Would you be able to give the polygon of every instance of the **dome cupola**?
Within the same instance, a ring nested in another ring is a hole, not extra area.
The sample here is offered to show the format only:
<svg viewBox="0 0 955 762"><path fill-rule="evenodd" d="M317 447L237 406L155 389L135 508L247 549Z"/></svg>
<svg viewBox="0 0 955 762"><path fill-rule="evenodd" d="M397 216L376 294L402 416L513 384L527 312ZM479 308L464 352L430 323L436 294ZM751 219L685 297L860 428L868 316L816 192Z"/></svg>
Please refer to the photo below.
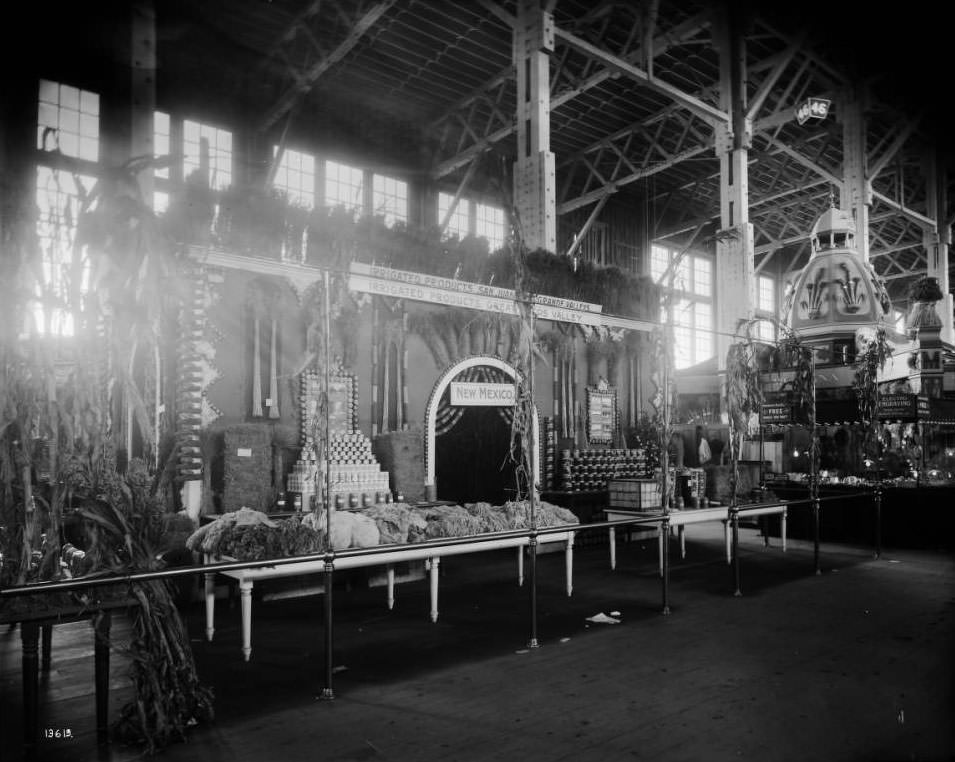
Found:
<svg viewBox="0 0 955 762"><path fill-rule="evenodd" d="M886 289L870 264L856 248L856 226L851 214L836 207L830 197L830 207L818 218L811 231L811 255L808 263L796 279L789 293L784 318L787 325L802 338L814 344L828 345L835 350L853 340L858 329L877 325L888 316L891 306Z"/></svg>

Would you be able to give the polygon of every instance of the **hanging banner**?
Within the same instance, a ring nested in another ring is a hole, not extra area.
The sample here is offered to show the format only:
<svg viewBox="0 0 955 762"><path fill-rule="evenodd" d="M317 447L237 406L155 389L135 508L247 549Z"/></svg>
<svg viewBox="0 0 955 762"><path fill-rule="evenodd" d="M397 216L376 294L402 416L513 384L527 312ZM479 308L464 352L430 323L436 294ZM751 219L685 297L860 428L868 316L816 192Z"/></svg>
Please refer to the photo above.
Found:
<svg viewBox="0 0 955 762"><path fill-rule="evenodd" d="M513 383L452 382L450 386L450 404L454 406L514 406L516 399L515 387Z"/></svg>
<svg viewBox="0 0 955 762"><path fill-rule="evenodd" d="M518 315L514 290L490 286L361 263L352 262L348 286L350 290L449 306L513 315ZM534 314L540 319L594 326L602 325L601 305L541 295L534 298Z"/></svg>

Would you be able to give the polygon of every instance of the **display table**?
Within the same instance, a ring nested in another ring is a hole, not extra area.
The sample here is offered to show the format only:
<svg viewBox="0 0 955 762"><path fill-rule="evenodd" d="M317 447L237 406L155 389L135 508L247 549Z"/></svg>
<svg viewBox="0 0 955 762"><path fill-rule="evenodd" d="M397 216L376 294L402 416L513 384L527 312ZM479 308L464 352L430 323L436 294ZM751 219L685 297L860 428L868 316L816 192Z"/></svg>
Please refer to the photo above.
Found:
<svg viewBox="0 0 955 762"><path fill-rule="evenodd" d="M393 609L395 584L394 565L403 562L424 560L429 573L431 622L438 620L438 573L441 557L469 554L506 548L516 548L518 561L518 584L522 586L524 578L523 552L530 545L528 537L511 537L492 540L471 542L443 547L396 546L395 550L373 555L337 558L333 561L335 571L385 565L387 575L387 606ZM246 662L251 658L252 590L256 581L306 574L324 573L324 560L318 560L218 573L239 582L242 624L242 651ZM572 595L574 530L541 535L538 539L539 544L565 543L566 595ZM214 636L215 572L205 574L206 635L210 642ZM211 559L207 555L204 562L235 561L230 558Z"/></svg>
<svg viewBox="0 0 955 762"><path fill-rule="evenodd" d="M541 500L566 508L572 512L582 524L593 522L599 519L600 512L606 508L608 503L608 492L606 488L601 490L574 491L568 490L550 490L541 492Z"/></svg>
<svg viewBox="0 0 955 762"><path fill-rule="evenodd" d="M55 609L45 606L34 611L0 612L0 624L16 624L20 625L22 652L23 734L24 760L36 760L39 732L39 681L40 661L38 644L41 629L43 633L43 671L49 671L52 626L59 624L90 620L94 634L94 669L96 728L97 744L108 743L109 669L109 636L113 611L138 605L135 599L124 597L85 605L76 604Z"/></svg>
<svg viewBox="0 0 955 762"><path fill-rule="evenodd" d="M680 545L681 558L685 558L685 528L687 524L717 521L723 522L727 564L732 562L732 541L729 507L719 506L704 508L671 510L668 515L670 527L677 527ZM783 552L785 551L787 533L786 526L788 507L784 504L775 504L741 511L741 517L773 515L781 515L781 535ZM605 511L608 522L632 518L663 517L661 512L638 511L614 508L609 508ZM615 569L616 559L615 527L611 526L609 530L610 560L611 569ZM663 534L658 527L658 560L660 576L663 574ZM764 538L768 546L768 535Z"/></svg>
<svg viewBox="0 0 955 762"><path fill-rule="evenodd" d="M949 552L955 549L955 512L951 508L955 500L955 486L922 484L902 486L888 481L882 485L881 520L881 542L884 548L931 549ZM853 544L866 546L876 544L876 515L872 485L858 485L821 483L818 489L819 497L825 499L820 509L820 536L824 542ZM809 488L807 483L777 479L766 484L778 497L795 501L804 501L800 509L793 512L789 529L792 537L809 540L813 537L812 512L808 504Z"/></svg>

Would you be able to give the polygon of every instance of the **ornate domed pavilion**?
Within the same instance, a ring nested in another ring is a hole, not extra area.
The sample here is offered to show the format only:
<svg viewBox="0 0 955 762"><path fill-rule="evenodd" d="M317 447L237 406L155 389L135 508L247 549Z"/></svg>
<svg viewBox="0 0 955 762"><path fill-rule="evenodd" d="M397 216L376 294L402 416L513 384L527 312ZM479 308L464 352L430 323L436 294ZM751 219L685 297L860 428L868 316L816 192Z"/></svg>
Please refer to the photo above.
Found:
<svg viewBox="0 0 955 762"><path fill-rule="evenodd" d="M869 263L856 248L856 227L851 214L833 205L817 219L811 233L812 252L809 261L797 278L789 294L784 317L786 324L806 342L819 347L818 359L823 362L848 362L854 357L857 332L861 329L870 329L888 318L891 306L886 289Z"/></svg>

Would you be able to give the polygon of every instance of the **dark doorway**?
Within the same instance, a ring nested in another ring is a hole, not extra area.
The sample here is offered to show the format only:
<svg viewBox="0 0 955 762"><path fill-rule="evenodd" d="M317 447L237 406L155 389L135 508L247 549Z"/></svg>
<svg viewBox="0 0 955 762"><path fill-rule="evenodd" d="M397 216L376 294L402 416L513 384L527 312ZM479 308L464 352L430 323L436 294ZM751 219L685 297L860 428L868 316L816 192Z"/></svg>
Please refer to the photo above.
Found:
<svg viewBox="0 0 955 762"><path fill-rule="evenodd" d="M435 436L435 474L438 499L460 503L483 501L499 505L513 495L515 487L515 466L508 456L510 441L510 423L506 422L501 407L465 407L454 425L445 433Z"/></svg>

